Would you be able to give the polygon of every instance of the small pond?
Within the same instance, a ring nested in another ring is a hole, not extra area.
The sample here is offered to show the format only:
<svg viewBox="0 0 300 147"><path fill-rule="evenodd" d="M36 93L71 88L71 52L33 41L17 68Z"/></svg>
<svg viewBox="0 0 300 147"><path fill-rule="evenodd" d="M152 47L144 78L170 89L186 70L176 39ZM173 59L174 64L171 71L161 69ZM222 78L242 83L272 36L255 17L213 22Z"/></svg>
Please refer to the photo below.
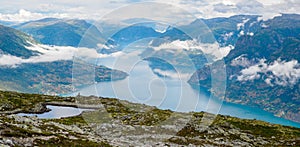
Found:
<svg viewBox="0 0 300 147"><path fill-rule="evenodd" d="M38 118L47 119L59 119L59 118L75 116L79 115L84 111L93 111L93 109L87 109L77 108L65 106L59 106L47 105L46 107L50 109L51 109L51 111L43 113L44 114L34 114L20 113L17 115L22 116L37 116Z"/></svg>

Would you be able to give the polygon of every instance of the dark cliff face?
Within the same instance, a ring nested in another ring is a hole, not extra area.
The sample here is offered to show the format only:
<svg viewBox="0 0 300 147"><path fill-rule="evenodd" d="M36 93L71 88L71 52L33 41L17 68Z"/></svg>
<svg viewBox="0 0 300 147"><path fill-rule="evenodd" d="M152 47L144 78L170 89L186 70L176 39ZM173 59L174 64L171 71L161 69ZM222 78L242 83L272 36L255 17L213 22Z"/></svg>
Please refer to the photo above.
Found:
<svg viewBox="0 0 300 147"><path fill-rule="evenodd" d="M258 71L255 78L248 80L241 80L240 76L243 74L243 70L248 69L248 72L255 72L255 69L264 70L272 65L276 69L275 65L281 64L283 67L282 72L286 71L288 67L287 62L295 65L288 69L294 71L289 73L287 77L297 77L297 70L299 70L300 52L300 15L283 15L261 23L264 25L256 31L253 36L248 35L240 37L236 43L235 48L223 59L226 65L227 79L227 83L226 100L259 107L275 114L292 120L300 122L300 112L299 107L300 103L300 82L298 78L291 83L281 84L273 84L283 80L271 79L277 76L271 71ZM189 81L190 84L199 84L204 87L210 88L210 67L206 66L193 74ZM282 81L289 79L287 78Z"/></svg>

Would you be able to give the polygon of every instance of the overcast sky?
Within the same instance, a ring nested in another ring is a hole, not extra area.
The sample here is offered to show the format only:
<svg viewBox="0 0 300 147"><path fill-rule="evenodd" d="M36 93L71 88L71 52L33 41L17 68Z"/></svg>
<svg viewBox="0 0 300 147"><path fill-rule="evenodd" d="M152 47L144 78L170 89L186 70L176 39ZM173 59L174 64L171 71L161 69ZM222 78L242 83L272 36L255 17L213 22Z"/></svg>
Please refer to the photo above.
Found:
<svg viewBox="0 0 300 147"><path fill-rule="evenodd" d="M20 22L39 19L47 17L68 18L93 19L94 20L100 19L104 15L117 10L122 7L137 3L145 2L147 1L135 0L83 0L85 1L77 0L14 0L10 0L8 1L0 1L0 20L9 21L18 21ZM262 15L266 18L269 18L281 13L299 13L300 4L300 0L166 0L163 2L173 5L189 12L199 18L225 17L240 14L257 14ZM168 9L157 8L159 9L158 11L154 6L152 12L158 12L161 14L169 13ZM178 15L172 19L178 19L183 16ZM143 13L142 9L136 11L136 13ZM151 2L159 2L162 0L153 0ZM122 14L126 16L126 13Z"/></svg>

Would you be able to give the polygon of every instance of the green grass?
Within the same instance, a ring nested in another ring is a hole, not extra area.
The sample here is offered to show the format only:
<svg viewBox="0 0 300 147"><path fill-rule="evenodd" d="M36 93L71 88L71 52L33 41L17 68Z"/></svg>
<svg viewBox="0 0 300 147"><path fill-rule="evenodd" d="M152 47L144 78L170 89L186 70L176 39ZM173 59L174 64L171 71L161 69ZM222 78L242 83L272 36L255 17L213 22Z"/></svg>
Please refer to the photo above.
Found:
<svg viewBox="0 0 300 147"><path fill-rule="evenodd" d="M38 139L34 141L34 145L37 146L57 147L79 147L83 146L92 147L110 147L112 146L105 142L103 142L99 143L90 141L89 140L79 139L71 139L63 137L58 137L56 138L52 138L48 140L44 140Z"/></svg>

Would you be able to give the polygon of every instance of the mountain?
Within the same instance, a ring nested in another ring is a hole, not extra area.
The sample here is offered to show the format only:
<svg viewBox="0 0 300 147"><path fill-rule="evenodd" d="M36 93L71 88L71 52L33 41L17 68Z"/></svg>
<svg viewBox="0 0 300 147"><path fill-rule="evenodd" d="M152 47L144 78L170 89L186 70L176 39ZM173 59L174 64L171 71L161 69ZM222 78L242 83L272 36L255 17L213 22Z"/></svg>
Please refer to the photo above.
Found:
<svg viewBox="0 0 300 147"><path fill-rule="evenodd" d="M128 45L132 43L141 39L152 37L158 37L159 35L160 34L153 29L153 28L145 26L139 25L133 25L135 26L130 26L119 31L112 36L110 40L107 41L106 46L110 47L108 48L102 48L101 53L110 54L115 52L120 51Z"/></svg>
<svg viewBox="0 0 300 147"><path fill-rule="evenodd" d="M24 33L8 27L0 26L0 88L2 89L15 90L23 92L38 93L45 93L52 94L73 92L72 82L73 52L79 50L84 51L88 51L91 49L80 49L72 47L46 46L39 43L29 36ZM99 82L122 79L126 78L127 74L121 71L115 70L102 66L93 66L95 69L95 82ZM84 70L90 65L85 64L80 67Z"/></svg>
<svg viewBox="0 0 300 147"><path fill-rule="evenodd" d="M17 22L13 22L0 20L0 25L9 26L15 25L16 23Z"/></svg>
<svg viewBox="0 0 300 147"><path fill-rule="evenodd" d="M254 15L234 15L236 16L226 17L222 17L207 19L198 19L191 23L187 25L181 26L184 30L191 30L190 32L192 32L192 30L200 30L200 34L196 34L201 38L200 40L205 43L206 41L207 34L212 33L214 36L215 40L219 43L221 47L229 46L230 45L234 46L240 36L244 34L251 34L257 30L260 27L262 20L260 20L260 16ZM214 42L209 42L212 43Z"/></svg>
<svg viewBox="0 0 300 147"><path fill-rule="evenodd" d="M30 50L25 47L27 46L31 46L32 43L36 43L32 37L27 35L24 33L11 28L0 25L0 53L3 54L8 54L19 57L27 58L31 56L37 55L39 53Z"/></svg>
<svg viewBox="0 0 300 147"><path fill-rule="evenodd" d="M0 68L0 84L7 89L11 90L15 90L32 93L58 94L64 94L69 93L73 91L72 78L73 61L66 61L43 62L39 63L25 63L13 68L5 66ZM128 75L124 72L120 71L111 69L104 66L92 67L95 68L95 77L94 82L101 82L115 80L124 79ZM85 64L81 66L82 70L88 70L84 68L89 65ZM93 83L87 83L90 84L95 84Z"/></svg>
<svg viewBox="0 0 300 147"><path fill-rule="evenodd" d="M155 30L152 23L148 24L149 23L145 24L138 24L124 28L117 32L108 40L106 44L109 48L104 48L100 51L103 53L109 54L114 52L121 51L122 49L130 44L140 40L149 38L153 38L153 40L152 45L156 45L157 46L161 44L169 41L180 40L184 40L191 39L185 33L176 28L168 27L165 32L160 32ZM164 40L164 42L157 42L155 38L165 39Z"/></svg>
<svg viewBox="0 0 300 147"><path fill-rule="evenodd" d="M143 24L138 24L124 28L113 35L107 43L103 49L102 47L101 53L110 54L116 52L121 51L127 47L132 48L130 45L135 44L140 50L144 51L138 55L144 60L149 62L151 68L154 74L161 76L163 76L156 71L167 72L174 72L175 66L177 66L176 68L185 73L187 72L191 72L191 68L187 65L192 64L203 65L206 61L206 60L203 54L200 50L183 50L187 48L178 48L178 44L180 46L185 45L185 41L190 41L191 39L188 35L179 29L169 26L165 26L159 30L156 28L158 24L150 23L141 23ZM173 47L169 48L168 45ZM142 41L142 44L138 43ZM167 51L164 46L168 49ZM175 47L175 49L171 48Z"/></svg>
<svg viewBox="0 0 300 147"><path fill-rule="evenodd" d="M282 14L282 15L266 21L261 22L261 27L252 35L246 35L240 36L236 43L235 48L224 59L226 65L227 79L226 101L259 107L276 115L282 117L295 121L300 122L300 111L299 107L300 103L300 67L299 63L300 59L300 15L288 14ZM207 66L199 70L190 78L189 83L193 85L200 85L206 88L210 89L210 66ZM213 64L217 65L219 61Z"/></svg>
<svg viewBox="0 0 300 147"><path fill-rule="evenodd" d="M111 98L104 98L92 96L88 97L81 96L73 97L62 97L33 94L27 94L12 92L0 91L0 146L6 145L11 146L94 146L199 146L299 146L300 129L298 128L277 125L255 120L240 119L228 116L210 114L203 112L180 113L167 110L161 110L155 107L141 104L132 103ZM89 108L93 108L77 116L67 117L56 119L42 119L35 116L22 116L13 113L28 113L39 114L51 111L46 106L51 105L64 106L66 111L69 107ZM206 120L203 122L204 118L214 118L213 123L209 126L205 124ZM122 133L122 137L116 137L121 135Z"/></svg>
<svg viewBox="0 0 300 147"><path fill-rule="evenodd" d="M181 30L183 30L192 33L196 30L201 30L199 36L202 43L207 43L209 46L204 45L207 49L219 47L221 52L224 50L227 52L233 48L240 36L247 35L253 35L256 30L262 25L261 23L260 16L252 15L238 15L227 18L198 19L191 23L177 28L174 28L170 26L163 31L157 31L155 28L157 24L139 24L127 27L119 31L113 35L106 45L107 49L104 48L101 52L109 54L121 50L129 44L142 39L149 38L153 38L149 44L147 51L142 54L151 65L151 69L168 70L172 70L172 68L163 68L164 65L170 67L163 62L167 62L157 59L159 58L168 60L169 64L175 65L183 68L187 67L192 68L187 65L194 64L193 68L199 69L208 62L207 57L214 59L223 57L217 56L213 52L200 50L203 46L195 45L191 37ZM179 49L171 50L154 50L154 48L169 47L167 46ZM211 39L208 35L212 33L215 39ZM156 58L147 58L148 55L156 56ZM181 49L177 47L181 46ZM195 48L192 50L189 48ZM181 53L177 52L181 50ZM228 53L224 53L225 56ZM192 60L192 64L189 60Z"/></svg>
<svg viewBox="0 0 300 147"><path fill-rule="evenodd" d="M220 18L206 19L202 19L202 20L211 30L215 37L217 41L221 46L225 46L232 45L234 46L238 39L238 38L244 34L249 34L254 32L257 31L257 28L260 27L261 23L262 22L257 19L261 16L251 15L235 15L237 16L233 16L226 18Z"/></svg>
<svg viewBox="0 0 300 147"><path fill-rule="evenodd" d="M99 42L103 39L101 32L93 25L89 23L84 20L79 20L73 19L69 20L52 18L47 18L28 22L12 26L16 29L27 33L31 35L35 39L40 42L44 44L50 45L65 46L71 46L76 47L79 45L83 47L95 48ZM86 39L82 42L84 43L80 43L82 38ZM87 30L89 30L88 32L87 34Z"/></svg>

